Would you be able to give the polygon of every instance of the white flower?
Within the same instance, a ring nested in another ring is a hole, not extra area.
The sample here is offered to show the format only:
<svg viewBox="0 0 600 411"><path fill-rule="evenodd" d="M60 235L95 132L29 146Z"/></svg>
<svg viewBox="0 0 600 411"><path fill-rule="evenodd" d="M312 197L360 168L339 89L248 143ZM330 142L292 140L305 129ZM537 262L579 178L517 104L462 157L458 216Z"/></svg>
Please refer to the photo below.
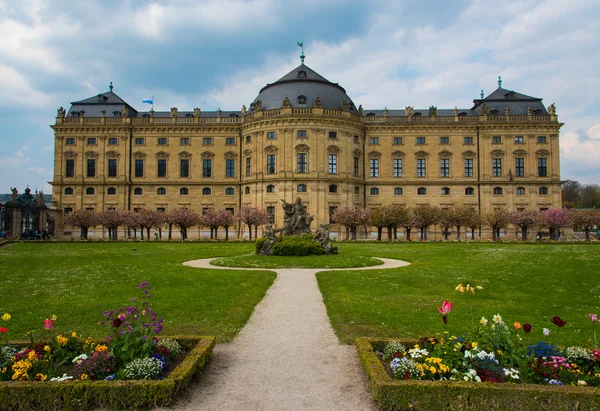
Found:
<svg viewBox="0 0 600 411"><path fill-rule="evenodd" d="M411 358L418 358L425 357L429 355L429 353L426 349L412 348L414 349L410 349L408 352Z"/></svg>
<svg viewBox="0 0 600 411"><path fill-rule="evenodd" d="M519 371L515 369L511 368L504 368L503 371L504 371L504 375L511 378L515 380L517 380L520 378L519 375Z"/></svg>
<svg viewBox="0 0 600 411"><path fill-rule="evenodd" d="M502 317L498 314L497 314L493 316L493 321L497 324L503 323L502 322Z"/></svg>
<svg viewBox="0 0 600 411"><path fill-rule="evenodd" d="M83 361L88 359L88 356L85 354L81 354L73 359L72 361L74 364L78 364L82 362Z"/></svg>
<svg viewBox="0 0 600 411"><path fill-rule="evenodd" d="M55 377L50 380L52 382L60 382L72 379L75 377L69 376L65 373L62 377Z"/></svg>
<svg viewBox="0 0 600 411"><path fill-rule="evenodd" d="M545 336L549 336L550 332L550 330L546 328L543 328L543 335Z"/></svg>
<svg viewBox="0 0 600 411"><path fill-rule="evenodd" d="M487 327L488 321L485 317L482 317L479 322L485 327L486 325Z"/></svg>

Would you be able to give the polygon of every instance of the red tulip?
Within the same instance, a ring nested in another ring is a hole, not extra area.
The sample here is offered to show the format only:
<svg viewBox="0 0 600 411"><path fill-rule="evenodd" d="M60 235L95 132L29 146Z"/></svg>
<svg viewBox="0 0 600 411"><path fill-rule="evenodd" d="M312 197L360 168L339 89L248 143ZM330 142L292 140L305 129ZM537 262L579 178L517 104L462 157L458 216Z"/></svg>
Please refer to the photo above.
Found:
<svg viewBox="0 0 600 411"><path fill-rule="evenodd" d="M43 325L45 330L50 330L54 328L55 322L53 319L45 319Z"/></svg>
<svg viewBox="0 0 600 411"><path fill-rule="evenodd" d="M561 319L559 316L554 316L551 321L554 324L561 328L565 326L566 325L566 321Z"/></svg>
<svg viewBox="0 0 600 411"><path fill-rule="evenodd" d="M444 301L441 307L438 307L438 311L444 316L452 312L452 302L445 300Z"/></svg>
<svg viewBox="0 0 600 411"><path fill-rule="evenodd" d="M118 318L115 318L113 321L113 326L116 328L120 327L122 323L122 320Z"/></svg>
<svg viewBox="0 0 600 411"><path fill-rule="evenodd" d="M8 331L8 329L6 328L0 327L0 333L7 333Z"/></svg>
<svg viewBox="0 0 600 411"><path fill-rule="evenodd" d="M527 323L523 325L523 329L525 333L529 333L531 331L532 327L532 325Z"/></svg>

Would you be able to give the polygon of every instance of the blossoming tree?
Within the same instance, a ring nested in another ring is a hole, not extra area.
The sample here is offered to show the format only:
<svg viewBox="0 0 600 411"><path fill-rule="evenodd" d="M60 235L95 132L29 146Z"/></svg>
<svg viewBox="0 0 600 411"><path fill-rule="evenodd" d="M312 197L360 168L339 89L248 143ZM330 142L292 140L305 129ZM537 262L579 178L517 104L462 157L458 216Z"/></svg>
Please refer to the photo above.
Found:
<svg viewBox="0 0 600 411"><path fill-rule="evenodd" d="M97 214L94 211L82 209L78 209L73 211L66 215L64 222L65 224L80 228L80 238L87 240L89 228L95 226L99 223Z"/></svg>
<svg viewBox="0 0 600 411"><path fill-rule="evenodd" d="M357 227L364 225L368 220L369 214L367 209L343 206L337 208L333 215L333 219L340 225L346 228L346 239L347 241L350 234L351 240L355 241L357 237Z"/></svg>
<svg viewBox="0 0 600 411"><path fill-rule="evenodd" d="M565 227L570 225L570 212L566 209L558 209L552 208L541 212L540 219L540 223L544 226L549 228L550 234L550 239L557 240L557 232L560 228Z"/></svg>

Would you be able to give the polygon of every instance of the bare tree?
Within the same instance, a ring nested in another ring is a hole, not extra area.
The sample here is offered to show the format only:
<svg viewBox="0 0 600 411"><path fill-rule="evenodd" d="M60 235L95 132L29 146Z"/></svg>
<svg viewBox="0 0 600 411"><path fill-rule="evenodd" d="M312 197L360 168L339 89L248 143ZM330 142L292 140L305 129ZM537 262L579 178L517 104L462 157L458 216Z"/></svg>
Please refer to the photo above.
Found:
<svg viewBox="0 0 600 411"><path fill-rule="evenodd" d="M428 205L430 204L422 204L417 206L414 210L415 216L415 226L420 229L421 233L421 240L427 240L427 231L430 226L435 224L439 221L440 211L439 207Z"/></svg>
<svg viewBox="0 0 600 411"><path fill-rule="evenodd" d="M89 228L95 226L99 224L98 215L94 211L82 209L77 209L67 214L64 220L64 223L72 226L80 228L80 238L87 240Z"/></svg>
<svg viewBox="0 0 600 411"><path fill-rule="evenodd" d="M453 208L444 208L440 210L439 219L439 225L441 226L445 241L446 239L447 241L451 233L451 229L454 225L454 221L452 220Z"/></svg>
<svg viewBox="0 0 600 411"><path fill-rule="evenodd" d="M521 228L521 236L522 240L527 240L529 228L539 224L540 218L540 213L535 210L524 210L520 211L515 211L510 213L509 220L512 224Z"/></svg>
<svg viewBox="0 0 600 411"><path fill-rule="evenodd" d="M384 221L386 225L388 233L388 240L397 239L397 228L407 220L408 214L408 210L405 206L398 204L392 204L384 207L383 209Z"/></svg>
<svg viewBox="0 0 600 411"><path fill-rule="evenodd" d="M451 226L456 227L457 233L457 239L460 240L461 238L461 228L466 226L472 216L476 211L470 207L463 206L459 207L454 207L446 210L446 217L451 225Z"/></svg>
<svg viewBox="0 0 600 411"><path fill-rule="evenodd" d="M346 239L348 241L348 233L350 233L352 242L356 240L357 232L357 228L360 226L365 225L368 220L369 216L368 210L354 207L343 206L337 208L333 215L333 219L339 224L345 227L347 232Z"/></svg>
<svg viewBox="0 0 600 411"><path fill-rule="evenodd" d="M507 227L510 222L510 213L506 209L502 208L498 208L484 215L484 219L487 225L488 225L492 228L493 236L493 241L497 241L499 236L500 230Z"/></svg>

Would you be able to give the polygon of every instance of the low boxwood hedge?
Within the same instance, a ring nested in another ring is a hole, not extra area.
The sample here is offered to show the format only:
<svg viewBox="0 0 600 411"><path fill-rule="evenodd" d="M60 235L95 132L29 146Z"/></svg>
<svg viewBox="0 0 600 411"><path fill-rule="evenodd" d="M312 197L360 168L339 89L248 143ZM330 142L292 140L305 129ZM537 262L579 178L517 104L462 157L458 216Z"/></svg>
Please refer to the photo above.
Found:
<svg viewBox="0 0 600 411"><path fill-rule="evenodd" d="M309 233L299 236L285 236L273 246L272 255L279 256L298 256L321 255L325 254L325 251L322 246L313 239L314 235Z"/></svg>
<svg viewBox="0 0 600 411"><path fill-rule="evenodd" d="M182 336L170 338L176 339L183 348L188 351L181 363L163 380L105 381L74 380L61 382L0 382L0 410L84 410L100 408L115 409L134 409L164 406L172 403L175 399L188 385L191 379L196 372L205 366L211 355L215 344L215 337L211 336L194 337Z"/></svg>
<svg viewBox="0 0 600 411"><path fill-rule="evenodd" d="M361 337L356 339L358 354L366 375L373 398L381 410L582 410L600 410L600 388L588 387L498 383L476 383L472 382L399 380L389 376L375 351L382 352L386 343L394 339ZM399 340L404 343L411 345L417 341L411 340Z"/></svg>

